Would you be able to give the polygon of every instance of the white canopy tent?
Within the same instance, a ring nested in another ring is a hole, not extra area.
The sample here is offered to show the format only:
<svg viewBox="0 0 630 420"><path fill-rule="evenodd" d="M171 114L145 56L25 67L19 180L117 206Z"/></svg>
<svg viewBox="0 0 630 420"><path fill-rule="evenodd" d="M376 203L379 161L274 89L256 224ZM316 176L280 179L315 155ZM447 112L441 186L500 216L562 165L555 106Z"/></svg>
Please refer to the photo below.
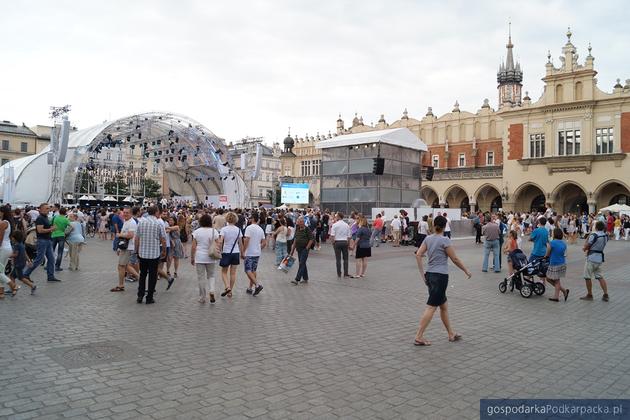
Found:
<svg viewBox="0 0 630 420"><path fill-rule="evenodd" d="M407 128L396 128L345 135L341 135L330 139L318 142L315 146L318 149L332 148L336 147L362 145L370 143L382 143L424 152L428 151L426 144Z"/></svg>
<svg viewBox="0 0 630 420"><path fill-rule="evenodd" d="M603 208L598 211L603 212L610 212L615 213L626 212L630 212L630 206L623 204L614 204L607 207Z"/></svg>

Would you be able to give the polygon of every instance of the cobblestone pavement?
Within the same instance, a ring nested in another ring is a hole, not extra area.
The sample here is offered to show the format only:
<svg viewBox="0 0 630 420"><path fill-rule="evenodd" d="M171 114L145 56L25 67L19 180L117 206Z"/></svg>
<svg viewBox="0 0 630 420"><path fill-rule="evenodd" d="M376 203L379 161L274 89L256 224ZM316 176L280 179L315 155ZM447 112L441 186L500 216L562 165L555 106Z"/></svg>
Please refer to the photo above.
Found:
<svg viewBox="0 0 630 420"><path fill-rule="evenodd" d="M82 254L81 272L60 272L61 284L46 284L41 268L33 276L40 286L35 297L23 287L18 296L0 301L0 323L3 350L0 359L0 418L17 419L91 418L134 419L171 418L191 419L200 418L478 418L480 397L617 398L630 396L629 268L630 242L611 242L607 249L605 271L612 301L605 303L597 286L594 302L578 301L584 289L581 277L584 257L578 246L570 246L567 284L571 291L568 303L549 303L547 296L525 299L516 293L499 294L497 287L501 274L481 273L481 248L468 241L456 241L456 249L475 275L469 281L454 267L448 291L453 325L464 337L464 341L450 344L437 315L427 334L434 346L423 348L411 345L427 293L420 281L412 248L375 247L366 279L337 280L330 247L312 253L309 261L311 280L308 285L291 286L289 276L274 270L271 251L264 254L259 271L266 289L256 298L245 294L245 275L241 272L233 300L221 299L213 306L198 304L196 283L188 259L171 291L165 292L165 282L158 282L157 305L136 305L134 283L123 293L108 292L115 285L114 256L109 245L92 239Z"/></svg>

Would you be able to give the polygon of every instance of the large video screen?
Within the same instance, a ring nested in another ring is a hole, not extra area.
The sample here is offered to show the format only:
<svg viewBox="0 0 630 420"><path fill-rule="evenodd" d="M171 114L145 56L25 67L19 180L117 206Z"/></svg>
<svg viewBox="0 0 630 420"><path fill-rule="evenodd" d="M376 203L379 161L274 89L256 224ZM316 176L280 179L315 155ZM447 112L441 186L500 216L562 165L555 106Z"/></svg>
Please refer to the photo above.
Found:
<svg viewBox="0 0 630 420"><path fill-rule="evenodd" d="M287 204L309 204L309 184L285 183L281 183L281 199L282 203Z"/></svg>

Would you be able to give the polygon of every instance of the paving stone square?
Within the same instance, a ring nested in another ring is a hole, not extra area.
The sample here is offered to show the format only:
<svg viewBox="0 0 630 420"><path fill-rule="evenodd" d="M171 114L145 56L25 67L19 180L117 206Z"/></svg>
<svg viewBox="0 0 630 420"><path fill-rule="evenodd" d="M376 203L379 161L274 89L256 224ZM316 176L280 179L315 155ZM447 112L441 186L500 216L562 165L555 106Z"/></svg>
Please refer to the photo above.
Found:
<svg viewBox="0 0 630 420"><path fill-rule="evenodd" d="M594 302L577 300L585 292L581 275L585 258L578 244L569 246L566 286L571 290L567 303L548 302L549 291L543 296L524 299L517 293L500 294L496 285L508 269L499 274L481 272L482 248L473 244L474 240L455 240L455 249L474 274L470 280L452 266L448 294L453 327L464 336L462 342L450 343L437 315L426 332L433 346L422 349L411 344L428 293L419 278L412 247L393 248L388 245L373 249L366 278L337 280L331 246L326 245L309 256L310 284L291 286L291 275L275 270L273 253L265 250L258 270L265 288L257 298L245 294L245 275L241 270L233 299L219 298L215 305L197 303L197 284L190 262L183 259L178 278L170 292L160 280L155 305L135 304L135 283L128 283L125 293L108 292L116 284L115 259L110 244L92 238L81 255L81 270L60 272L61 284L45 283L45 274L39 269L32 275L39 287L34 297L23 286L17 296L0 302L3 353L0 357L0 418L181 419L266 418L276 419L391 418L479 418L479 398L628 398L630 394L630 310L630 271L627 264L630 242L611 241L606 250L605 276L609 281L611 301L605 303L596 284ZM115 343L125 356L101 354L104 343Z"/></svg>

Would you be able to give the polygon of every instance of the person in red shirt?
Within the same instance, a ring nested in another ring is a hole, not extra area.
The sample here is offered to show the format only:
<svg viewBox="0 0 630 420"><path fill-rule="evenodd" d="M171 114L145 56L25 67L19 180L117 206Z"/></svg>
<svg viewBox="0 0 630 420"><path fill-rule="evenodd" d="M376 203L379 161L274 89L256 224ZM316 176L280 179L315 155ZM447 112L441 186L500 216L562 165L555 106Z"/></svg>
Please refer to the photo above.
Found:
<svg viewBox="0 0 630 420"><path fill-rule="evenodd" d="M378 213L375 220L373 221L371 238L370 239L370 243L372 247L379 247L379 242L380 244L379 237L380 236L383 226L383 221L382 214Z"/></svg>
<svg viewBox="0 0 630 420"><path fill-rule="evenodd" d="M610 237L612 237L613 233L614 225L614 220L615 220L611 213L609 211L607 219L607 232Z"/></svg>

